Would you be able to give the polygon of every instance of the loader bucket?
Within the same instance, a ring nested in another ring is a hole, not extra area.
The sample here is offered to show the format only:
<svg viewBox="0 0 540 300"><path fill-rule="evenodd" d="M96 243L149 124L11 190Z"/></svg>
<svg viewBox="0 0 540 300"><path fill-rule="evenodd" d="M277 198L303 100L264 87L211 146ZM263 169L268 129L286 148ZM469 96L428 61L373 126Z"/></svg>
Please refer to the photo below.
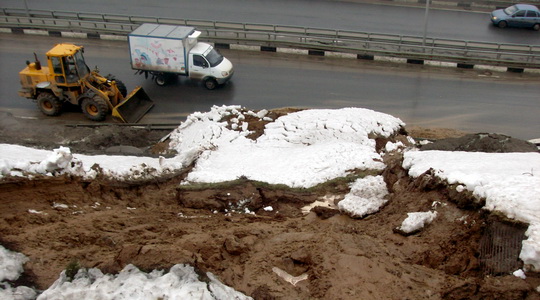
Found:
<svg viewBox="0 0 540 300"><path fill-rule="evenodd" d="M154 103L148 96L140 86L132 91L121 103L114 107L112 112L112 116L120 120L125 123L136 123L153 107Z"/></svg>

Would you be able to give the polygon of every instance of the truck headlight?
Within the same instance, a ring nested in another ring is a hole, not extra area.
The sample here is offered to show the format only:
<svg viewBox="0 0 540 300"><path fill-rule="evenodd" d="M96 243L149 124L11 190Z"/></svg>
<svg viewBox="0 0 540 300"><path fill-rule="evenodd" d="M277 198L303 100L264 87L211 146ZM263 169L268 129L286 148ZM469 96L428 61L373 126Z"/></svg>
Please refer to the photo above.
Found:
<svg viewBox="0 0 540 300"><path fill-rule="evenodd" d="M222 71L221 74L221 75L225 77L229 75L230 74L226 71Z"/></svg>
<svg viewBox="0 0 540 300"><path fill-rule="evenodd" d="M493 16L492 18L493 20L497 20L497 17Z"/></svg>

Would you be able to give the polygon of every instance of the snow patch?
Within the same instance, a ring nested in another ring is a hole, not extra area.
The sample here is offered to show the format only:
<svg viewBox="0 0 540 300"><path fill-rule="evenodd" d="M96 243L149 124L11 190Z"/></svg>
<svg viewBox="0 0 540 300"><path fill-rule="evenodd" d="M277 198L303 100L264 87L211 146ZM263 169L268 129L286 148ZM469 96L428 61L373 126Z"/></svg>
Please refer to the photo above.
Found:
<svg viewBox="0 0 540 300"><path fill-rule="evenodd" d="M383 177L379 175L380 176L367 176L364 178L356 180L351 186L350 192L346 195L344 199L338 203L338 209L354 218L361 218L367 215L378 212L387 201L385 197L388 193L387 187Z"/></svg>
<svg viewBox="0 0 540 300"><path fill-rule="evenodd" d="M29 260L24 254L13 252L7 249L0 245L0 282L7 280L12 281L17 280L23 271L23 264Z"/></svg>
<svg viewBox="0 0 540 300"><path fill-rule="evenodd" d="M171 268L169 272L157 270L147 273L141 271L133 265L128 265L117 275L104 274L97 268L85 269L80 269L73 279L69 281L64 270L58 279L45 291L36 300L51 300L55 299L72 300L84 299L89 300L125 300L171 299L253 299L224 285L212 273L206 273L209 282L201 281L194 268L188 265L178 264Z"/></svg>
<svg viewBox="0 0 540 300"><path fill-rule="evenodd" d="M407 234L413 233L419 231L434 220L437 215L437 211L431 211L427 212L417 212L407 213L407 217L398 228L398 230Z"/></svg>

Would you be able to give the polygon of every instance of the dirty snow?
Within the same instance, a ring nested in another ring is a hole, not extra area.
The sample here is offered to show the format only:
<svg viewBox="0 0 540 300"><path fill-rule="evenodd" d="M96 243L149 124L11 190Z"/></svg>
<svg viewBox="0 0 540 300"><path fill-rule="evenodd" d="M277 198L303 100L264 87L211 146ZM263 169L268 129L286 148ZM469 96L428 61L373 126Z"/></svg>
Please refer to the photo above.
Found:
<svg viewBox="0 0 540 300"><path fill-rule="evenodd" d="M407 217L402 223L398 229L405 233L412 233L421 229L425 226L429 224L434 220L437 215L437 211L430 211L426 212L415 212L407 213Z"/></svg>
<svg viewBox="0 0 540 300"><path fill-rule="evenodd" d="M501 212L507 217L531 224L525 234L529 238L524 241L520 255L525 264L533 266L536 271L540 271L540 153L491 153L469 152L427 151L407 151L404 156L403 168L408 169L410 175L416 178L432 167L438 177L446 180L451 184L460 184L479 198L484 198L486 202L484 209Z"/></svg>
<svg viewBox="0 0 540 300"><path fill-rule="evenodd" d="M355 218L360 218L370 214L376 213L387 201L385 198L388 192L383 176L367 176L357 180L350 185L350 191L343 200L338 203L338 208L343 212Z"/></svg>
<svg viewBox="0 0 540 300"><path fill-rule="evenodd" d="M161 270L155 270L149 273L142 272L133 265L127 265L118 275L105 275L97 268L85 269L80 269L71 282L67 277L64 270L54 284L39 296L36 300L52 300L59 299L72 300L83 299L87 300L116 299L144 300L151 299L199 299L203 300L220 299L235 299L239 300L251 298L224 285L211 273L205 273L210 282L199 281L199 276L193 267L188 265L176 264L166 273Z"/></svg>
<svg viewBox="0 0 540 300"><path fill-rule="evenodd" d="M0 282L7 280L12 281L18 279L23 271L23 264L27 262L28 258L24 255L20 253L13 252L4 248L1 244L0 246Z"/></svg>
<svg viewBox="0 0 540 300"><path fill-rule="evenodd" d="M191 116L187 121L171 134L171 146L181 154L195 152L199 154L196 165L187 178L187 182L218 182L234 180L242 176L252 180L262 181L274 184L284 184L294 187L310 187L337 177L345 176L352 169L371 169L380 170L384 168L381 156L375 152L375 140L368 138L369 133L387 137L397 132L404 124L397 118L367 109L351 108L336 110L309 110L288 114L266 125L265 133L255 141L245 137L249 132L238 132L226 128L227 123L218 121L230 114L238 114L239 107L215 107L208 113L198 113Z"/></svg>
<svg viewBox="0 0 540 300"><path fill-rule="evenodd" d="M185 183L233 180L243 176L253 180L284 184L294 187L310 187L322 182L346 175L353 169L366 169L382 170L384 166L380 154L375 151L375 141L369 138L370 134L389 136L397 132L404 123L392 116L360 108L350 108L335 110L305 110L281 117L266 125L265 133L256 140L251 140L239 106L214 106L210 112L193 114L170 135L170 145L179 154L172 158L157 158L122 156L91 156L72 153L69 148L61 147L53 152L14 145L0 144L0 177L17 176L32 178L37 175L54 176L61 174L70 174L92 179L99 173L117 179L150 178L177 171L195 161L195 166ZM530 224L520 257L530 268L540 269L540 153L474 153L431 151L406 151L403 165L412 176L418 176L430 168L435 169L437 176L457 184L486 200L485 209L499 211L510 217ZM147 274L130 267L116 275L104 275L98 270L89 270L80 276L75 283L69 283L62 277L38 299L113 299L108 293L117 293L114 299L142 299L146 296L164 297L169 289L184 293L191 292L204 299L210 295L187 266L177 266L167 274L157 271ZM355 217L375 213L384 205L387 191L381 176L369 176L353 183L348 197L339 203L340 209ZM23 265L21 258L11 256L1 262L5 278L9 276L4 265ZM213 293L235 293L209 276L214 284ZM223 117L233 115L236 125L228 129ZM427 223L428 218L419 218L410 224L411 228ZM123 292L122 285L136 287L132 293ZM8 283L4 283L2 293L13 291ZM268 121L265 111L253 114ZM393 150L396 145L387 145L386 150ZM241 299L244 295L234 294ZM408 228L408 222L401 226Z"/></svg>

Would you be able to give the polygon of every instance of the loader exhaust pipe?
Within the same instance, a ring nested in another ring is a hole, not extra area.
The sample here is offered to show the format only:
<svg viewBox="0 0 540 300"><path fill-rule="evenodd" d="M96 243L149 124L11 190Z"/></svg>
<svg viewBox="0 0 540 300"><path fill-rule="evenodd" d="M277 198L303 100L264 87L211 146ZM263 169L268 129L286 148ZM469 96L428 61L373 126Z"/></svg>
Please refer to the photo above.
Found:
<svg viewBox="0 0 540 300"><path fill-rule="evenodd" d="M36 53L34 51L33 55L34 53L35 61L35 66L36 70L41 70L41 64L38 58Z"/></svg>

